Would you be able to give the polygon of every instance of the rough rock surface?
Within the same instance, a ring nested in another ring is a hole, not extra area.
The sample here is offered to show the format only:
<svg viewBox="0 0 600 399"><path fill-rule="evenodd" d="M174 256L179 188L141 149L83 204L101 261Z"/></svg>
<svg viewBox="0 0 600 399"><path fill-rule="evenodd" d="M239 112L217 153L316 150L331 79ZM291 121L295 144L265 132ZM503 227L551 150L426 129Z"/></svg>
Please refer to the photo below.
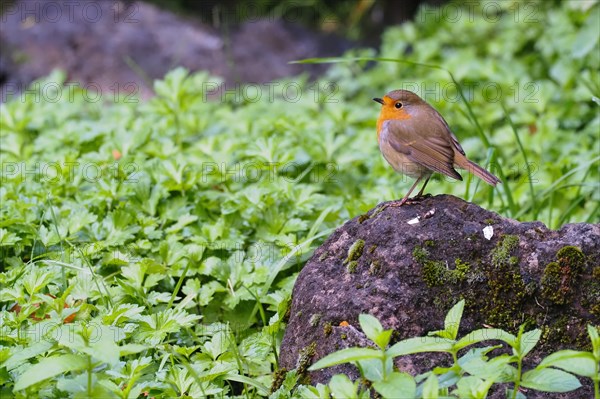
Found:
<svg viewBox="0 0 600 399"><path fill-rule="evenodd" d="M315 253L301 272L294 288L289 323L281 348L280 364L287 369L298 367L299 354L310 363L341 348L370 345L358 325L358 314L369 313L379 318L385 328L394 328L393 342L443 328L444 315L461 297L467 301L458 337L476 329L494 325L515 334L522 323L543 329L542 339L528 357L529 368L550 352L567 348L589 349L589 340L585 331L586 324L600 325L600 224L569 224L554 232L540 222L519 223L452 196L442 195L401 207L378 208L353 219L338 229ZM396 364L400 369L415 375L438 365L449 366L449 354L428 354L398 358ZM567 394L528 393L528 398L576 398L593 397L590 381L580 377L584 387ZM326 383L333 374L341 372L357 377L357 369L344 365L311 373L309 381ZM503 387L498 387L492 397L502 397ZM493 237L485 238L484 231L489 233L493 228Z"/></svg>

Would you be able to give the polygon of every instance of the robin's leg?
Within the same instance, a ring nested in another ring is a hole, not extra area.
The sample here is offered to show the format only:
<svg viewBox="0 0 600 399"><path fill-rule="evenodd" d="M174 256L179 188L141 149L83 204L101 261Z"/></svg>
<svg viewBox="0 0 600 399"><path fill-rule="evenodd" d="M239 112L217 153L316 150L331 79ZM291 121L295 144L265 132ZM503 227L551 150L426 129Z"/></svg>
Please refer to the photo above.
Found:
<svg viewBox="0 0 600 399"><path fill-rule="evenodd" d="M427 178L421 189L417 195L412 199L414 199L422 197L427 197L432 195L428 194L424 196L423 193L425 189L425 188L429 181L432 175L430 174Z"/></svg>
<svg viewBox="0 0 600 399"><path fill-rule="evenodd" d="M399 207L405 204L408 200L410 195L415 188L421 180L422 180L423 176L420 176L415 182L401 201L395 201L389 204L389 206ZM427 183L428 182L424 183L427 184Z"/></svg>

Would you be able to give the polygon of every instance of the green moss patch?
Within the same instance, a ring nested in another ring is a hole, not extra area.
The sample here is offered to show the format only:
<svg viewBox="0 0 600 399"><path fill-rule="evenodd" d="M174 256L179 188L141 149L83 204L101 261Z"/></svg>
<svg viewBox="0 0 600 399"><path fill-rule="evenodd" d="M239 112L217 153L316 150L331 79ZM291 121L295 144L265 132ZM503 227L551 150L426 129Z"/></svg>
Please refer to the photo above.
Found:
<svg viewBox="0 0 600 399"><path fill-rule="evenodd" d="M354 260L348 263L346 268L348 273L352 274L356 273L358 265L358 261Z"/></svg>
<svg viewBox="0 0 600 399"><path fill-rule="evenodd" d="M585 263L585 256L579 248L572 246L565 246L558 251L556 257L558 261L549 263L545 268L541 279L542 295L548 300L559 305L563 305L571 302L579 277L583 271Z"/></svg>
<svg viewBox="0 0 600 399"><path fill-rule="evenodd" d="M412 254L414 259L422 266L422 278L429 287L440 286L448 283L453 284L457 284L465 280L471 268L469 264L459 259L455 259L455 268L451 269L447 266L445 261L435 260L430 259L430 254L428 250L423 247L415 247ZM425 245L428 245L426 241Z"/></svg>
<svg viewBox="0 0 600 399"><path fill-rule="evenodd" d="M344 260L343 264L348 264L349 262L357 260L362 254L365 245L365 241L361 239L359 239L353 243L350 247L348 251L347 258Z"/></svg>
<svg viewBox="0 0 600 399"><path fill-rule="evenodd" d="M502 328L516 328L524 321L520 318L516 317L520 310L526 293L526 286L521 276L518 257L512 254L518 247L519 241L519 237L514 235L504 235L491 254L491 267L487 268L486 272L488 291L486 299L483 305L483 310L487 315L487 320L489 324Z"/></svg>

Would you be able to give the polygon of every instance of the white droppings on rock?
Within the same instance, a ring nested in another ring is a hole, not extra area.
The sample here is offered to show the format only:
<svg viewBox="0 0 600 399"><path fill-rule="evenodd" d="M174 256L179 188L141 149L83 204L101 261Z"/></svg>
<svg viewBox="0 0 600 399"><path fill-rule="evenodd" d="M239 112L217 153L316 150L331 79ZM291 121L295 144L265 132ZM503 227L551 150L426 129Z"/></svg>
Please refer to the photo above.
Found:
<svg viewBox="0 0 600 399"><path fill-rule="evenodd" d="M420 217L418 216L408 221L407 224L411 225L416 224L420 222Z"/></svg>
<svg viewBox="0 0 600 399"><path fill-rule="evenodd" d="M433 208L428 211L428 212L424 214L424 218L427 219L431 217L435 214L436 209L434 208Z"/></svg>
<svg viewBox="0 0 600 399"><path fill-rule="evenodd" d="M492 226L486 226L483 230L484 237L488 240L489 240L493 237L494 231Z"/></svg>

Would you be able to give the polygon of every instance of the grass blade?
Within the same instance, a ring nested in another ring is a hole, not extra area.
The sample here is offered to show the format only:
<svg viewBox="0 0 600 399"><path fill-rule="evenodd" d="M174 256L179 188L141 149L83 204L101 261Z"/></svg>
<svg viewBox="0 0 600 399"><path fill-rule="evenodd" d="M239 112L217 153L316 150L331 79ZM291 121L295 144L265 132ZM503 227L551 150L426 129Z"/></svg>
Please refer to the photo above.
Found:
<svg viewBox="0 0 600 399"><path fill-rule="evenodd" d="M507 110L504 102L500 102L504 113L507 119L516 139L517 144L523 156L526 167L527 168L529 185L532 204L533 212L533 219L537 219L537 217L539 210L536 200L535 193L532 180L532 173L530 165L528 159L527 154L523 146L520 138L514 123Z"/></svg>

